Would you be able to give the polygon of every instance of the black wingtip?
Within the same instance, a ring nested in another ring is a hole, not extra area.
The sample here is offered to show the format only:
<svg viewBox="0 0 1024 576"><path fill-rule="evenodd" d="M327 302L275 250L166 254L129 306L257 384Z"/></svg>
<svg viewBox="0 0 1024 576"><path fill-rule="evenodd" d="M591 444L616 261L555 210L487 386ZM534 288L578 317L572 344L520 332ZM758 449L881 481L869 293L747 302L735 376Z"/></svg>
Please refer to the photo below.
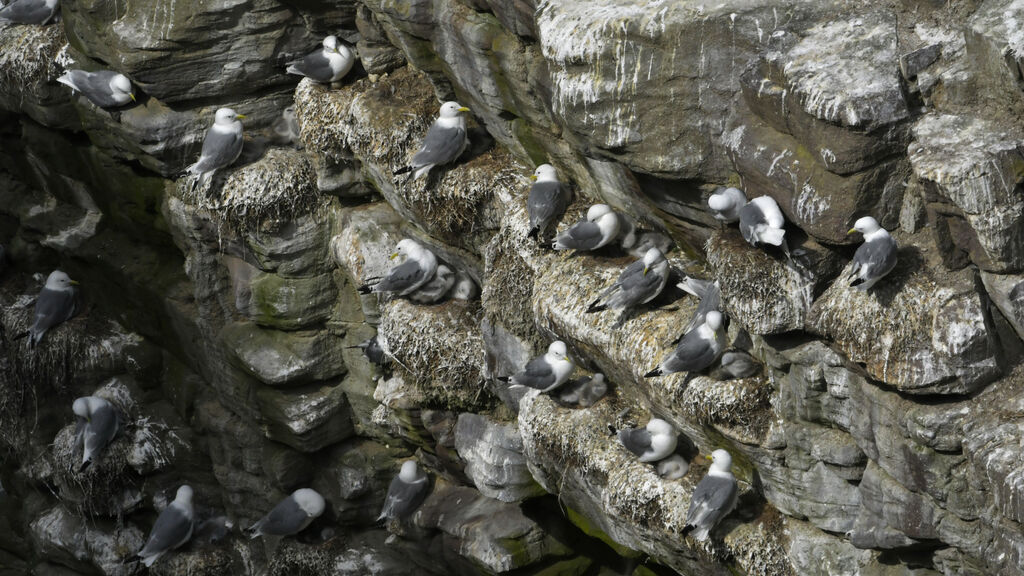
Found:
<svg viewBox="0 0 1024 576"><path fill-rule="evenodd" d="M369 294L372 292L372 288L369 284L365 284L357 288L357 293L365 295L365 294Z"/></svg>
<svg viewBox="0 0 1024 576"><path fill-rule="evenodd" d="M527 237L532 239L536 239L538 236L540 231L540 227L539 226L535 226L529 231Z"/></svg>
<svg viewBox="0 0 1024 576"><path fill-rule="evenodd" d="M510 381L510 377L508 376L500 376L496 377L497 380L503 383L509 383Z"/></svg>
<svg viewBox="0 0 1024 576"><path fill-rule="evenodd" d="M78 468L78 472L81 473L88 469L92 462L91 460L88 460L81 463Z"/></svg>
<svg viewBox="0 0 1024 576"><path fill-rule="evenodd" d="M660 376L664 373L662 371L659 367L655 369L650 371L645 374L644 373L644 378L648 378Z"/></svg>
<svg viewBox="0 0 1024 576"><path fill-rule="evenodd" d="M591 303L585 313L593 313L605 310L608 308L603 305L599 305L597 299L592 303Z"/></svg>
<svg viewBox="0 0 1024 576"><path fill-rule="evenodd" d="M13 337L13 340L19 340L29 336L30 332L29 331L25 331Z"/></svg>
<svg viewBox="0 0 1024 576"><path fill-rule="evenodd" d="M685 536L694 530L695 526L693 525L688 524L683 527L681 533L684 537Z"/></svg>
<svg viewBox="0 0 1024 576"><path fill-rule="evenodd" d="M413 170L412 166L405 166L398 169L394 172L394 175L399 175L404 174L409 172Z"/></svg>
<svg viewBox="0 0 1024 576"><path fill-rule="evenodd" d="M854 287L860 285L864 283L864 279L859 277L856 277L849 285L849 286Z"/></svg>

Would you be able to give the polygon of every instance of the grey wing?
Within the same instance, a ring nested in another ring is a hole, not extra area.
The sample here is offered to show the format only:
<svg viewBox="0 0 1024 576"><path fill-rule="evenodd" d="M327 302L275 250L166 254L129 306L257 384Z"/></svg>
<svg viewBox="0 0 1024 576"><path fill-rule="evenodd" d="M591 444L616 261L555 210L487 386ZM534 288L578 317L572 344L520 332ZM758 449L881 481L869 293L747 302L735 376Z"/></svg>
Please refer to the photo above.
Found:
<svg viewBox="0 0 1024 576"><path fill-rule="evenodd" d="M186 515L174 505L170 505L162 511L152 529L149 538L144 547L138 554L141 557L151 556L180 546L190 537L192 529L192 519Z"/></svg>
<svg viewBox="0 0 1024 576"><path fill-rule="evenodd" d="M693 493L687 515L686 524L701 528L711 529L729 511L737 492L737 485L735 479L718 477L707 475L699 482Z"/></svg>
<svg viewBox="0 0 1024 576"><path fill-rule="evenodd" d="M619 277L620 292L616 299L618 307L630 307L638 305L653 299L664 287L667 277L655 271L649 270L647 274L643 273L643 261L637 261L626 268Z"/></svg>
<svg viewBox="0 0 1024 576"><path fill-rule="evenodd" d="M391 269L386 277L374 287L374 292L402 292L411 288L422 282L426 271L415 261L410 259Z"/></svg>
<svg viewBox="0 0 1024 576"><path fill-rule="evenodd" d="M596 223L589 221L583 221L575 224L567 230L558 236L556 241L567 248L584 251L592 250L599 245L602 239L602 234L600 228Z"/></svg>
<svg viewBox="0 0 1024 576"><path fill-rule="evenodd" d="M401 518L408 515L416 509L425 495L426 483L425 479L408 484L397 477L390 484L384 506L380 517Z"/></svg>
<svg viewBox="0 0 1024 576"><path fill-rule="evenodd" d="M42 24L51 16L52 12L42 0L17 0L0 10L0 19L5 19L14 22L25 24Z"/></svg>
<svg viewBox="0 0 1024 576"><path fill-rule="evenodd" d="M879 277L886 275L895 267L897 260L897 247L895 241L890 236L873 242L865 242L858 248L854 256L854 272L862 271L867 279Z"/></svg>
<svg viewBox="0 0 1024 576"><path fill-rule="evenodd" d="M73 290L51 290L44 288L38 296L35 307L35 319L32 328L35 333L43 332L66 321L72 317L75 311L75 294Z"/></svg>
<svg viewBox="0 0 1024 576"><path fill-rule="evenodd" d="M757 206L751 203L749 203L740 209L740 213L739 228L745 240L750 244L753 240L753 236L757 227L767 223L765 216Z"/></svg>
<svg viewBox="0 0 1024 576"><path fill-rule="evenodd" d="M73 81L80 92L96 105L102 107L114 107L119 105L112 97L112 91L110 88L109 82L116 73L109 71L100 71L90 74L79 70L75 70L70 72Z"/></svg>
<svg viewBox="0 0 1024 576"><path fill-rule="evenodd" d="M700 337L697 331L693 330L687 333L679 343L666 364L670 372L690 372L702 370L714 362L716 355L714 349L707 341Z"/></svg>
<svg viewBox="0 0 1024 576"><path fill-rule="evenodd" d="M295 499L290 496L280 502L265 516L256 524L257 529L264 534L275 536L287 536L299 532L304 526L309 517L307 513L299 506Z"/></svg>
<svg viewBox="0 0 1024 576"><path fill-rule="evenodd" d="M235 162L242 150L243 140L241 133L222 133L211 128L205 137L200 158L193 168L193 172L198 173L206 172L225 167Z"/></svg>
<svg viewBox="0 0 1024 576"><path fill-rule="evenodd" d="M531 228L544 226L562 214L568 205L568 193L559 182L536 182L531 187L527 203Z"/></svg>
<svg viewBox="0 0 1024 576"><path fill-rule="evenodd" d="M466 145L466 131L460 127L450 128L443 128L435 122L428 131L419 150L414 156L411 163L412 167L417 168L429 165L444 165L457 159L462 153Z"/></svg>
<svg viewBox="0 0 1024 576"><path fill-rule="evenodd" d="M511 380L516 384L526 386L543 391L556 382L556 377L554 372L543 356L530 360L523 371L515 375Z"/></svg>
<svg viewBox="0 0 1024 576"><path fill-rule="evenodd" d="M707 313L711 311L721 311L721 289L718 282L711 282L707 287L692 318L685 328L685 333L704 323Z"/></svg>
<svg viewBox="0 0 1024 576"><path fill-rule="evenodd" d="M118 432L119 422L119 417L116 409L109 405L105 405L97 411L93 412L85 428L84 442L94 455L100 454L104 449L114 438Z"/></svg>
<svg viewBox="0 0 1024 576"><path fill-rule="evenodd" d="M564 402L569 403L578 403L585 389L591 380L590 376L585 376L578 379L570 381L559 391L559 399Z"/></svg>
<svg viewBox="0 0 1024 576"><path fill-rule="evenodd" d="M637 456L641 456L651 448L651 434L645 428L639 428L635 429L623 429L618 432L618 437L623 446Z"/></svg>
<svg viewBox="0 0 1024 576"><path fill-rule="evenodd" d="M307 55L301 59L291 63L290 66L305 76L322 83L325 82L330 82L333 77L334 72L330 65L330 60L324 56L322 51L317 51Z"/></svg>

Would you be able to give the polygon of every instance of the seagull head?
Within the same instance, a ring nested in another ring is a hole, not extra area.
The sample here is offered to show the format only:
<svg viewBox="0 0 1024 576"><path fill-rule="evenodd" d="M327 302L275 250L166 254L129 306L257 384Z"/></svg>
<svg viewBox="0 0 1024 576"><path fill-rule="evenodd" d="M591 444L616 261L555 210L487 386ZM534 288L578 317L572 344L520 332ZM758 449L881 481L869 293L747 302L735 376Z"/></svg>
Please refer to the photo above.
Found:
<svg viewBox="0 0 1024 576"><path fill-rule="evenodd" d="M403 463L398 477L405 483L412 483L416 481L418 476L418 468L416 460L410 460Z"/></svg>
<svg viewBox="0 0 1024 576"><path fill-rule="evenodd" d="M390 255L390 259L394 259L401 255L408 257L412 257L422 249L418 243L409 238L399 241L396 247L396 251Z"/></svg>
<svg viewBox="0 0 1024 576"><path fill-rule="evenodd" d="M728 188L722 192L711 195L708 200L708 204L710 208L716 211L722 212L737 208L737 202L743 194L738 188Z"/></svg>
<svg viewBox="0 0 1024 576"><path fill-rule="evenodd" d="M305 512L308 517L313 518L319 517L323 513L325 506L325 502L322 496L314 490L307 488L301 488L292 493L292 497L300 508Z"/></svg>
<svg viewBox="0 0 1024 576"><path fill-rule="evenodd" d="M665 260L664 255L659 248L653 247L646 252L643 258L644 267L643 272L644 276L648 273L649 269Z"/></svg>
<svg viewBox="0 0 1024 576"><path fill-rule="evenodd" d="M73 402L72 409L75 415L81 418L88 420L90 416L88 398L86 397L82 397L77 399Z"/></svg>
<svg viewBox="0 0 1024 576"><path fill-rule="evenodd" d="M731 454L727 451L723 449L716 449L712 453L708 458L712 461L711 470L714 471L726 473L731 470L732 460Z"/></svg>
<svg viewBox="0 0 1024 576"><path fill-rule="evenodd" d="M175 501L183 504L187 504L191 503L193 496L193 489L188 485L182 485L177 491Z"/></svg>
<svg viewBox="0 0 1024 576"><path fill-rule="evenodd" d="M115 93L127 95L132 101L136 101L129 78L122 74L117 74L110 82L110 87Z"/></svg>
<svg viewBox="0 0 1024 576"><path fill-rule="evenodd" d="M706 314L705 320L705 324L714 331L718 331L722 326L723 318L721 313L717 311L712 310Z"/></svg>
<svg viewBox="0 0 1024 576"><path fill-rule="evenodd" d="M333 35L328 35L330 36L325 37L322 43L324 50L328 52L332 52L337 53L339 44L337 37Z"/></svg>
<svg viewBox="0 0 1024 576"><path fill-rule="evenodd" d="M537 167L533 175L531 175L531 180L543 182L553 182L557 181L557 175L554 167L549 164L543 164Z"/></svg>
<svg viewBox="0 0 1024 576"><path fill-rule="evenodd" d="M439 114L441 118L452 118L456 117L463 112L470 112L469 108L463 106L457 102L454 101L444 102L440 108Z"/></svg>
<svg viewBox="0 0 1024 576"><path fill-rule="evenodd" d="M670 435L674 433L674 430L671 424L664 420L657 418L652 418L646 426L647 431L654 435Z"/></svg>
<svg viewBox="0 0 1024 576"><path fill-rule="evenodd" d="M65 273L59 270L54 270L47 278L45 285L46 288L52 290L68 290L73 286L78 284L78 282L73 280Z"/></svg>
<svg viewBox="0 0 1024 576"><path fill-rule="evenodd" d="M608 214L612 214L612 209L607 204L595 204L588 209L587 216L587 220L593 222Z"/></svg>
<svg viewBox="0 0 1024 576"><path fill-rule="evenodd" d="M554 341L548 346L547 354L551 359L559 361L569 361L566 344L562 341Z"/></svg>
<svg viewBox="0 0 1024 576"><path fill-rule="evenodd" d="M866 235L877 231L881 228L877 221L872 217L866 216L858 219L855 223L853 227L849 230L847 234L851 234L855 232L860 232Z"/></svg>
<svg viewBox="0 0 1024 576"><path fill-rule="evenodd" d="M227 108L219 108L215 114L215 123L222 125L229 125L239 119L243 119L246 117L241 114L237 114L233 109Z"/></svg>

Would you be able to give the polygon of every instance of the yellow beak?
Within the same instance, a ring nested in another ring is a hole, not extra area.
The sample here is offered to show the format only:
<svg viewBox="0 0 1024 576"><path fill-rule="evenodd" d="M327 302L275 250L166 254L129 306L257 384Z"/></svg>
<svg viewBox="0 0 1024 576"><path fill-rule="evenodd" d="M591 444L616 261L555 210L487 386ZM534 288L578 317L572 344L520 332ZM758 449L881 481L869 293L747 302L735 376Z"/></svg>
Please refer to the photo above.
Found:
<svg viewBox="0 0 1024 576"><path fill-rule="evenodd" d="M529 177L531 181L535 181L538 180L538 176L535 174L531 174Z"/></svg>
<svg viewBox="0 0 1024 576"><path fill-rule="evenodd" d="M71 280L68 282L72 285L79 285L79 282L77 281Z"/></svg>
<svg viewBox="0 0 1024 576"><path fill-rule="evenodd" d="M709 461L713 461L713 457L709 454L704 457Z"/></svg>
<svg viewBox="0 0 1024 576"><path fill-rule="evenodd" d="M568 356L564 356L563 358L565 361L569 361L569 357Z"/></svg>
<svg viewBox="0 0 1024 576"><path fill-rule="evenodd" d="M847 233L848 235L856 232L856 230L855 228L851 228Z"/></svg>
<svg viewBox="0 0 1024 576"><path fill-rule="evenodd" d="M236 117L239 119L245 119L246 117L245 115L241 114L236 114Z"/></svg>
<svg viewBox="0 0 1024 576"><path fill-rule="evenodd" d="M135 95L132 93L129 94L131 100L134 102L136 102L137 101Z"/></svg>
<svg viewBox="0 0 1024 576"><path fill-rule="evenodd" d="M393 260L399 256L399 253L397 252L393 253L389 256L389 259Z"/></svg>
<svg viewBox="0 0 1024 576"><path fill-rule="evenodd" d="M643 275L645 276L648 272L648 268L646 265L643 270Z"/></svg>
<svg viewBox="0 0 1024 576"><path fill-rule="evenodd" d="M470 112L470 109L467 107L462 107L456 110L459 112Z"/></svg>

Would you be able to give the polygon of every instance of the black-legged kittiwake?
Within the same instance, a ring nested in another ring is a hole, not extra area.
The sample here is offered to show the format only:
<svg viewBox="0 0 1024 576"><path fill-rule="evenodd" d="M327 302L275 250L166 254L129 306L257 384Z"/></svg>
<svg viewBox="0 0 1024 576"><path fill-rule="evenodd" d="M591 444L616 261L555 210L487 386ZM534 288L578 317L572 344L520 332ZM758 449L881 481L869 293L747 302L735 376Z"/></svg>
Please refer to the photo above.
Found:
<svg viewBox="0 0 1024 576"><path fill-rule="evenodd" d="M554 341L549 346L546 353L542 356L531 359L522 371L510 377L499 377L500 381L507 382L512 386L522 386L545 392L549 392L557 388L566 382L573 372L575 365L568 355L565 343L561 341Z"/></svg>
<svg viewBox="0 0 1024 576"><path fill-rule="evenodd" d="M559 182L555 168L549 164L543 164L537 167L531 178L534 182L531 186L528 197L527 204L530 229L527 237L536 238L543 238L548 230L565 211L569 203L570 195L568 187Z"/></svg>
<svg viewBox="0 0 1024 576"><path fill-rule="evenodd" d="M428 480L427 474L418 469L417 461L410 460L403 463L399 474L392 480L381 512L377 519L379 521L385 519L402 519L413 513L427 496Z"/></svg>
<svg viewBox="0 0 1024 576"><path fill-rule="evenodd" d="M558 391L559 396L559 400L565 403L577 405L584 408L591 406L603 397L607 391L607 385L604 374L600 373L596 373L592 376L586 376L570 381Z"/></svg>
<svg viewBox="0 0 1024 576"><path fill-rule="evenodd" d="M669 274L669 264L659 248L650 248L641 260L634 262L625 268L615 283L604 291L595 301L591 303L586 312L591 313L607 309L627 309L642 305L656 298L664 288L668 280Z"/></svg>
<svg viewBox="0 0 1024 576"><path fill-rule="evenodd" d="M34 311L34 321L28 332L30 346L33 347L40 342L46 331L70 319L75 313L77 309L76 299L77 291L75 287L78 283L70 278L67 274L59 270L55 270L48 276L44 286L37 298Z"/></svg>
<svg viewBox="0 0 1024 576"><path fill-rule="evenodd" d="M852 268L848 277L852 279L850 286L855 287L859 290L866 291L894 269L897 263L897 256L898 248L896 242L886 230L880 226L876 220L868 215L857 220L854 226L847 233L862 232L864 239L864 243L860 245L854 255Z"/></svg>
<svg viewBox="0 0 1024 576"><path fill-rule="evenodd" d="M590 251L600 248L608 244L616 238L620 230L620 218L608 205L602 204L592 205L588 210L586 219L576 223L566 230L558 234L553 244L554 250L563 250Z"/></svg>
<svg viewBox="0 0 1024 576"><path fill-rule="evenodd" d="M330 35L323 39L321 49L311 53L300 59L289 63L286 73L304 76L320 83L329 83L338 81L346 75L353 67L355 60L355 54L349 47L339 41L336 36Z"/></svg>
<svg viewBox="0 0 1024 576"><path fill-rule="evenodd" d="M107 400L94 396L78 397L73 403L72 408L74 413L85 422L81 432L83 448L83 456L79 471L83 470L101 457L107 447L119 432L120 418L117 409Z"/></svg>
<svg viewBox="0 0 1024 576"><path fill-rule="evenodd" d="M68 71L56 80L66 85L83 95L99 108L116 108L136 101L131 82L128 77L120 73L108 70L101 70L94 72L74 69Z"/></svg>
<svg viewBox="0 0 1024 576"><path fill-rule="evenodd" d="M750 201L739 211L739 228L745 240L752 246L757 246L761 244L768 244L781 247L788 252L788 247L785 243L785 219L778 205L774 199L768 196L761 196Z"/></svg>
<svg viewBox="0 0 1024 576"><path fill-rule="evenodd" d="M379 343L376 335L364 341L357 345L346 347L349 349L353 349L357 348L362 350L367 359L374 364L382 367L387 364L387 358L382 347Z"/></svg>
<svg viewBox="0 0 1024 576"><path fill-rule="evenodd" d="M412 178L417 179L425 175L435 166L445 165L455 161L461 156L468 143L466 124L466 120L462 113L469 112L469 109L452 100L444 103L440 108L438 117L432 124L422 142L419 150L413 157L409 165L395 171L395 175L412 172Z"/></svg>
<svg viewBox="0 0 1024 576"><path fill-rule="evenodd" d="M182 485L177 491L175 499L159 515L152 529L145 545L137 554L148 568L165 553L179 547L187 542L192 535L194 523L194 510L192 502L193 490L189 485Z"/></svg>
<svg viewBox="0 0 1024 576"><path fill-rule="evenodd" d="M618 430L617 436L621 444L628 450L638 457L640 462L654 462L664 459L675 451L677 443L677 434L671 424L664 420L657 418L652 418L644 428L629 428Z"/></svg>
<svg viewBox="0 0 1024 576"><path fill-rule="evenodd" d="M295 112L294 106L289 106L284 109L279 117L272 123L273 141L277 144L284 144L282 145L294 144L301 148L300 135L300 129Z"/></svg>
<svg viewBox="0 0 1024 576"><path fill-rule="evenodd" d="M683 456L678 454L673 454L658 462L656 468L658 475L664 479L669 480L675 480L684 477L689 469L689 464Z"/></svg>
<svg viewBox="0 0 1024 576"><path fill-rule="evenodd" d="M707 313L711 311L721 311L721 289L718 281L705 280L684 275L684 280L677 284L678 288L700 299L699 303L692 317L683 330L680 336L672 343L677 344L683 336L694 328L704 323Z"/></svg>
<svg viewBox="0 0 1024 576"><path fill-rule="evenodd" d="M711 195L708 200L708 204L712 211L715 218L726 223L732 223L740 220L740 211L748 203L745 194L737 188L730 187Z"/></svg>
<svg viewBox="0 0 1024 576"><path fill-rule="evenodd" d="M738 496L737 482L731 471L732 456L725 450L719 449L714 451L710 457L712 463L707 474L697 485L691 497L691 502L688 510L686 523L683 529L684 535L692 531L694 539L698 541L707 540L709 532L735 507Z"/></svg>
<svg viewBox="0 0 1024 576"><path fill-rule="evenodd" d="M357 289L361 294L377 293L396 293L401 296L407 296L431 280L435 274L438 266L436 256L428 249L411 239L404 239L398 242L395 252L389 256L392 260L402 255L406 256L406 260L390 270L386 276L374 285L365 284Z"/></svg>
<svg viewBox="0 0 1024 576"><path fill-rule="evenodd" d="M725 380L745 378L755 375L760 371L760 364L749 354L741 350L731 350L724 353L721 358L720 366L714 369L711 373L712 378L719 380Z"/></svg>
<svg viewBox="0 0 1024 576"><path fill-rule="evenodd" d="M200 157L197 162L186 168L188 173L198 177L193 188L202 188L217 170L233 164L241 154L243 146L243 128L239 119L245 119L244 115L238 114L230 108L221 108L216 111L214 124L209 128L205 137Z"/></svg>
<svg viewBox="0 0 1024 576"><path fill-rule="evenodd" d="M432 278L407 296L410 301L421 304L432 304L437 303L444 299L454 284L456 279L456 274L446 264L438 264L435 272Z"/></svg>
<svg viewBox="0 0 1024 576"><path fill-rule="evenodd" d="M15 0L0 9L0 21L4 21L21 24L35 24L44 25L54 19L59 7L59 0Z"/></svg>
<svg viewBox="0 0 1024 576"><path fill-rule="evenodd" d="M479 288L476 283L470 275L460 269L456 274L455 281L449 292L449 297L454 299L467 301L476 298L479 294Z"/></svg>
<svg viewBox="0 0 1024 576"><path fill-rule="evenodd" d="M675 350L664 359L659 367L645 374L645 378L664 375L679 372L694 372L703 370L715 362L725 347L726 339L722 314L717 311L710 311L706 315L704 323L687 332L679 342Z"/></svg>
<svg viewBox="0 0 1024 576"><path fill-rule="evenodd" d="M247 530L251 539L260 536L289 536L299 533L323 513L325 508L324 498L315 489L303 488L297 490L281 501L269 512Z"/></svg>

